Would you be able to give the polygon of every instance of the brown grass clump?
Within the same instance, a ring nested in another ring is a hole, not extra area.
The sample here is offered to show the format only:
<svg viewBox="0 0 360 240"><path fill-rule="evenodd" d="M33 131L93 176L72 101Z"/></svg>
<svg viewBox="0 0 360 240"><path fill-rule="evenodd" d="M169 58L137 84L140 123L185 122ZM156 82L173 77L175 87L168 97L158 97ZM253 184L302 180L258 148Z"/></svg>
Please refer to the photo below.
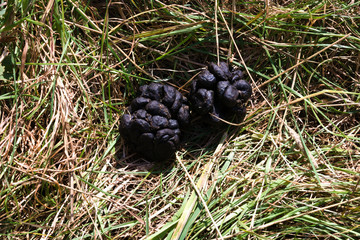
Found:
<svg viewBox="0 0 360 240"><path fill-rule="evenodd" d="M260 2L225 1L218 3L206 1L6 1L0 5L0 238L23 239L282 239L307 238L330 239L356 239L360 237L359 190L360 173L359 96L360 37L358 19L359 2L353 1L290 1ZM187 95L190 81L208 62L226 60L245 72L254 89L245 121L241 124L233 123L218 129L201 124L200 119L193 119L192 128L186 131L183 147L169 164L152 163L142 159L128 149L118 132L119 117L135 95L139 86L154 81L171 84Z"/></svg>

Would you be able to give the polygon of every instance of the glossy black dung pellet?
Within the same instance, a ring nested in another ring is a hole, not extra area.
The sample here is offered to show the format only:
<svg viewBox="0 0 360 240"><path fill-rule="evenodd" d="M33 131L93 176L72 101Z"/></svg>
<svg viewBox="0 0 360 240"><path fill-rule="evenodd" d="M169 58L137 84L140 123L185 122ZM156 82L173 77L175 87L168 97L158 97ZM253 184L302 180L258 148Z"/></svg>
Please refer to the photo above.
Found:
<svg viewBox="0 0 360 240"><path fill-rule="evenodd" d="M153 161L164 161L174 156L175 151L179 148L181 133L180 128L188 124L190 117L190 113L186 98L176 89L171 86L158 83L150 83L152 84L140 86L140 95L132 101L127 113L121 117L119 130L121 135L136 151L147 159Z"/></svg>
<svg viewBox="0 0 360 240"><path fill-rule="evenodd" d="M193 111L200 115L203 115L211 121L217 123L222 119L230 121L236 116L242 121L246 114L246 103L252 95L252 88L250 84L243 79L244 75L242 71L237 69L232 69L226 62L220 62L219 65L212 63L209 64L208 69L203 70L192 83L190 97L189 97Z"/></svg>

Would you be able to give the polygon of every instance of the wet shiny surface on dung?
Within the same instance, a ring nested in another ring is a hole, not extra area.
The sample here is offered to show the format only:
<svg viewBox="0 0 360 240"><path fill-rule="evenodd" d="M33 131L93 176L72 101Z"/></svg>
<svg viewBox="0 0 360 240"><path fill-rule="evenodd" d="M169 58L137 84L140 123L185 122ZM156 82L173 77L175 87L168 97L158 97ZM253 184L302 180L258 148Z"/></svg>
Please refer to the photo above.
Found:
<svg viewBox="0 0 360 240"><path fill-rule="evenodd" d="M208 69L202 71L199 75L192 83L190 95L190 99L193 111L201 115L205 115L207 117L213 122L220 122L219 118L225 119L229 119L237 115L241 120L245 117L246 111L246 103L252 95L252 87L248 82L242 79L244 76L243 72L237 69L231 69L228 64L224 62L220 62L219 65L212 63L209 64Z"/></svg>
<svg viewBox="0 0 360 240"><path fill-rule="evenodd" d="M140 96L133 100L128 110L130 112L123 115L120 121L120 131L121 135L133 148L137 152L149 160L154 161L163 161L172 157L180 144L180 127L189 123L190 115L189 107L187 104L187 99L177 90L171 86L158 83L150 83L152 84L140 86Z"/></svg>

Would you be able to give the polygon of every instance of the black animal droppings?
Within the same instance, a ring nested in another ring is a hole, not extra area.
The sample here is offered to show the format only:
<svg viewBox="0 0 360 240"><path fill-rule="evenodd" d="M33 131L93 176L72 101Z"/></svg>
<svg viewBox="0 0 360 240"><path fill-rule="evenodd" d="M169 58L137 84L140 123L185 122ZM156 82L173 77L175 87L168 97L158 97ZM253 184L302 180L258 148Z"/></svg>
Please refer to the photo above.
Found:
<svg viewBox="0 0 360 240"><path fill-rule="evenodd" d="M178 121L179 119L180 124L185 125L189 122L190 116L190 111L189 106L183 104L178 111L177 116Z"/></svg>
<svg viewBox="0 0 360 240"><path fill-rule="evenodd" d="M220 81L219 83L218 81L217 88L217 93L221 96L223 95L226 89L230 84L230 82L228 81Z"/></svg>
<svg viewBox="0 0 360 240"><path fill-rule="evenodd" d="M231 85L225 89L225 91L221 97L221 98L223 102L226 107L230 108L234 107L237 103L237 98L238 100L239 93L238 89L235 88L235 86Z"/></svg>
<svg viewBox="0 0 360 240"><path fill-rule="evenodd" d="M124 114L121 118L120 124L120 128L125 129L123 130L127 130L130 129L131 123L132 118L130 114Z"/></svg>
<svg viewBox="0 0 360 240"><path fill-rule="evenodd" d="M173 103L176 96L176 89L173 87L166 85L164 85L164 96L162 100L163 104L168 105L166 106L171 106Z"/></svg>
<svg viewBox="0 0 360 240"><path fill-rule="evenodd" d="M143 109L151 100L152 99L141 97L137 97L139 98L134 99L131 104L131 110L134 111L138 110L139 109Z"/></svg>
<svg viewBox="0 0 360 240"><path fill-rule="evenodd" d="M136 118L145 119L147 116L147 112L145 110L141 109L140 109L136 111L135 110L134 114Z"/></svg>
<svg viewBox="0 0 360 240"><path fill-rule="evenodd" d="M250 87L249 89L249 83L244 80L239 80L234 83L234 85L240 92L241 96L244 101L246 101L250 98L252 93L252 88Z"/></svg>
<svg viewBox="0 0 360 240"><path fill-rule="evenodd" d="M174 119L170 119L169 122L169 128L174 129L180 128L179 127L178 121Z"/></svg>
<svg viewBox="0 0 360 240"><path fill-rule="evenodd" d="M181 128L189 124L190 116L190 108L186 98L175 88L169 85L165 85L158 83L140 86L140 94L131 103L127 113L121 117L119 129L122 137L127 141L132 148L147 159L153 161L164 161L173 157L176 150L179 148L181 135ZM218 64L210 63L207 69L203 70L192 83L189 98L191 103L192 111L215 123L221 122L221 119L230 120L235 116L242 121L246 114L246 102L250 99L252 92L252 88L250 84L242 78L245 76L241 70L231 68L225 61Z"/></svg>
<svg viewBox="0 0 360 240"><path fill-rule="evenodd" d="M199 89L191 95L191 99L197 111L201 113L201 114L205 114L211 111L212 108L214 104L214 91L202 88Z"/></svg>
<svg viewBox="0 0 360 240"><path fill-rule="evenodd" d="M243 79L244 75L242 71L240 70L234 70L232 73L231 81L232 83L238 80L239 80Z"/></svg>
<svg viewBox="0 0 360 240"><path fill-rule="evenodd" d="M151 122L151 127L155 130L161 129L167 127L168 127L168 122L169 122L167 118L160 116L156 115L152 117Z"/></svg>
<svg viewBox="0 0 360 240"><path fill-rule="evenodd" d="M135 131L144 132L149 132L150 130L150 125L146 120L134 118L136 119L133 120L132 127Z"/></svg>
<svg viewBox="0 0 360 240"><path fill-rule="evenodd" d="M205 70L199 74L198 77L198 86L199 88L203 87L208 89L213 88L216 84L217 81L215 76L208 71L209 70Z"/></svg>
<svg viewBox="0 0 360 240"><path fill-rule="evenodd" d="M147 89L148 90L144 92L144 96L145 96L151 99L158 101L162 98L163 92L163 86L158 84L150 84Z"/></svg>
<svg viewBox="0 0 360 240"><path fill-rule="evenodd" d="M252 87L247 81L243 80L244 75L242 71L237 69L232 69L226 62L220 62L219 65L214 63L210 63L207 70L203 70L192 83L190 95L190 100L193 111L198 113L200 115L205 115L213 122L221 122L219 118L227 120L231 120L235 114L242 121L246 114L246 103L252 95Z"/></svg>
<svg viewBox="0 0 360 240"><path fill-rule="evenodd" d="M173 103L171 107L171 111L174 113L177 112L182 105L182 101L180 101L184 98L183 97L180 92L177 91L175 94L175 97Z"/></svg>
<svg viewBox="0 0 360 240"><path fill-rule="evenodd" d="M163 104L158 101L154 100L152 101L151 101L145 106L145 110L152 115L158 115L163 116L167 118L170 118L171 116L171 114L168 108Z"/></svg>
<svg viewBox="0 0 360 240"><path fill-rule="evenodd" d="M190 117L189 107L186 99L178 90L171 86L158 83L150 83L152 84L140 86L140 96L134 99L128 109L129 113L122 116L120 122L120 134L133 148L136 151L147 159L153 161L164 161L174 156L175 151L179 148L181 132L179 128L188 124Z"/></svg>
<svg viewBox="0 0 360 240"><path fill-rule="evenodd" d="M219 80L227 81L231 78L232 74L229 69L229 66L224 62L220 62L219 66L214 63L210 63L209 66L209 71Z"/></svg>

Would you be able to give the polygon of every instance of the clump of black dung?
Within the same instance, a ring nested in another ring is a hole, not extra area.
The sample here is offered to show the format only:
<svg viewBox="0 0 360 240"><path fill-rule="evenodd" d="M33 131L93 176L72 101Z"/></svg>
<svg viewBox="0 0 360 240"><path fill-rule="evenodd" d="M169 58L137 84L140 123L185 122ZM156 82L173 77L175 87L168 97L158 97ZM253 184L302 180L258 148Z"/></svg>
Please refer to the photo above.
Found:
<svg viewBox="0 0 360 240"><path fill-rule="evenodd" d="M178 90L171 86L158 83L150 83L152 84L140 86L140 96L134 99L128 109L129 113L122 116L120 123L120 132L122 136L134 149L138 153L144 156L147 160L154 161L164 161L174 156L175 151L178 149L180 142L181 128L189 123L190 115L187 100Z"/></svg>
<svg viewBox="0 0 360 240"><path fill-rule="evenodd" d="M247 81L243 80L243 72L236 69L232 69L226 62L220 62L219 65L211 63L206 70L202 71L192 83L190 95L190 99L193 111L200 115L206 116L212 122L219 123L222 119L231 121L235 115L238 117L239 121L243 120L246 114L246 102L251 97L252 91L252 87Z"/></svg>

